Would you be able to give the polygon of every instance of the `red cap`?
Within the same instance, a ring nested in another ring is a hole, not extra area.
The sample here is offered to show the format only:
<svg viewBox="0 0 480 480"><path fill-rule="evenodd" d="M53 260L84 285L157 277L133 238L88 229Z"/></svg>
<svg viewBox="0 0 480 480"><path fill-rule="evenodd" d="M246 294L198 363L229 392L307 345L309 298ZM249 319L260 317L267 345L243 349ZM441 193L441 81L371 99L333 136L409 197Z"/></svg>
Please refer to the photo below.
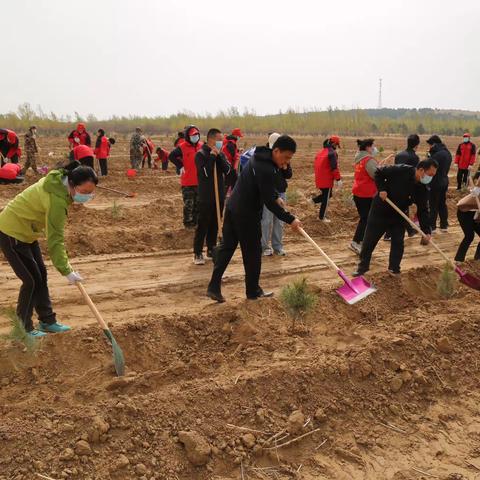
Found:
<svg viewBox="0 0 480 480"><path fill-rule="evenodd" d="M340 137L336 135L332 135L330 138L330 142L333 144L340 145Z"/></svg>
<svg viewBox="0 0 480 480"><path fill-rule="evenodd" d="M469 137L470 138L471 137L470 133L467 132L463 134L463 137Z"/></svg>
<svg viewBox="0 0 480 480"><path fill-rule="evenodd" d="M7 135L7 139L8 143L12 144L16 143L17 139L17 137L15 133L11 131L8 131Z"/></svg>
<svg viewBox="0 0 480 480"><path fill-rule="evenodd" d="M243 137L243 136L242 132L240 128L236 128L234 129L233 129L231 134L234 136L239 137Z"/></svg>
<svg viewBox="0 0 480 480"><path fill-rule="evenodd" d="M77 131L81 129L85 130L85 124L83 123L78 123L77 126Z"/></svg>

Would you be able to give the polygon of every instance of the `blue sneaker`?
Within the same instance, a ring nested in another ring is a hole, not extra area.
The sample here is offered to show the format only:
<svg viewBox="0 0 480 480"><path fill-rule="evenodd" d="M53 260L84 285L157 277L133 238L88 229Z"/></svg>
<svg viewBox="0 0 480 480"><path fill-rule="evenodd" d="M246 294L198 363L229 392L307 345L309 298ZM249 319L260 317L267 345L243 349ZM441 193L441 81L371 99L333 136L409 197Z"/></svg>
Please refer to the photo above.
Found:
<svg viewBox="0 0 480 480"><path fill-rule="evenodd" d="M40 338L47 336L47 334L42 331L36 330L34 329L26 334L35 339Z"/></svg>
<svg viewBox="0 0 480 480"><path fill-rule="evenodd" d="M71 327L64 325L61 324L57 322L52 324L48 324L41 322L39 324L39 329L43 334L43 332L50 333L62 333L71 330Z"/></svg>

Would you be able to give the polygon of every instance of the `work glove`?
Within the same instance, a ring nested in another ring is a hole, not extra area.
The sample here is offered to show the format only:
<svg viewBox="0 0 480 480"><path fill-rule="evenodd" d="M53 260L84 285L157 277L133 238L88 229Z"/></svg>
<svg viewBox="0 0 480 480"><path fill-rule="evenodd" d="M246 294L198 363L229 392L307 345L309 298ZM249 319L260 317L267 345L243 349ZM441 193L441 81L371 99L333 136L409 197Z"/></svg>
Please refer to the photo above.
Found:
<svg viewBox="0 0 480 480"><path fill-rule="evenodd" d="M75 143L80 144L80 139L77 137L75 137L74 140Z"/></svg>
<svg viewBox="0 0 480 480"><path fill-rule="evenodd" d="M180 175L182 176L185 172L185 170L183 166L180 170Z"/></svg>
<svg viewBox="0 0 480 480"><path fill-rule="evenodd" d="M78 282L82 282L83 280L83 279L79 273L74 271L65 276L70 284L74 284Z"/></svg>
<svg viewBox="0 0 480 480"><path fill-rule="evenodd" d="M336 181L336 185L338 189L341 189L343 186L343 182L340 178L340 180Z"/></svg>

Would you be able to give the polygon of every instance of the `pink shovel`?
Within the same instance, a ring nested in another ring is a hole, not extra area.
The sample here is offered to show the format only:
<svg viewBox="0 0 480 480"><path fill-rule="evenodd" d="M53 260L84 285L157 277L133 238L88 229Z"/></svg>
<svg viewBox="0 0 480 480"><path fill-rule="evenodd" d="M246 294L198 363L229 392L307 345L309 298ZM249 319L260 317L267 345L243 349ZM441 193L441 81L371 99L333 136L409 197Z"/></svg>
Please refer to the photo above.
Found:
<svg viewBox="0 0 480 480"><path fill-rule="evenodd" d="M362 276L351 279L348 278L338 267L333 261L318 245L301 227L299 231L306 239L310 243L314 246L317 250L327 261L330 267L335 270L345 283L342 287L338 288L337 292L347 303L351 305L365 298L376 291L376 288L374 287Z"/></svg>

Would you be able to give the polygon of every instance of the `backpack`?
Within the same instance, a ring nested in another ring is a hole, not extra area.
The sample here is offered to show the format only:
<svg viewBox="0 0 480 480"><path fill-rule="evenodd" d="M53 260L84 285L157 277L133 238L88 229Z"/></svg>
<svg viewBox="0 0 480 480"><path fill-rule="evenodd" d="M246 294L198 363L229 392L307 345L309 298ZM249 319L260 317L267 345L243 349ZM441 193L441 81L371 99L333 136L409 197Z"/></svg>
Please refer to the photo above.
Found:
<svg viewBox="0 0 480 480"><path fill-rule="evenodd" d="M241 171L246 165L253 156L255 152L256 146L256 144L249 149L243 152L240 157L240 161L239 170Z"/></svg>

